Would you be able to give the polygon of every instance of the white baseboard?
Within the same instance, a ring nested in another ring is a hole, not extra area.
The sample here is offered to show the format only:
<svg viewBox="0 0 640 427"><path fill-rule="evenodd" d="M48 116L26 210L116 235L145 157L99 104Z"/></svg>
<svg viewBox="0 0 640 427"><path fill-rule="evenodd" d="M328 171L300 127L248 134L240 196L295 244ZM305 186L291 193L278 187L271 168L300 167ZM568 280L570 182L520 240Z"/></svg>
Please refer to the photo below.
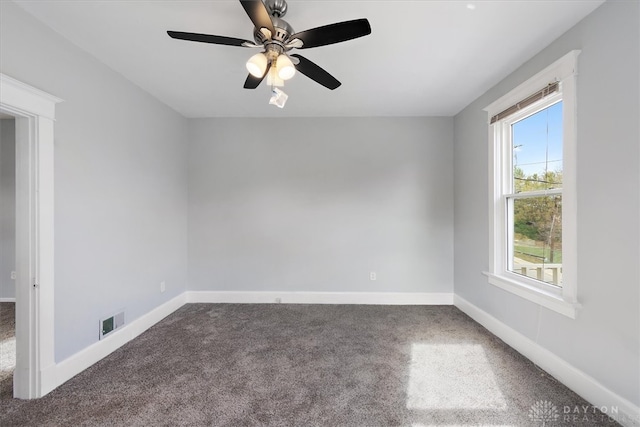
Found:
<svg viewBox="0 0 640 427"><path fill-rule="evenodd" d="M14 297L12 298L0 298L0 302L11 302L15 303L16 302L16 298Z"/></svg>
<svg viewBox="0 0 640 427"><path fill-rule="evenodd" d="M453 305L453 293L402 293L380 292L283 292L221 291L187 291L186 303L249 303L253 304L266 303L307 304L351 304L374 305Z"/></svg>
<svg viewBox="0 0 640 427"><path fill-rule="evenodd" d="M108 336L84 349L61 362L43 369L41 373L41 396L43 396L108 355L136 337L182 306L186 303L186 294L183 293L118 329Z"/></svg>
<svg viewBox="0 0 640 427"><path fill-rule="evenodd" d="M631 402L608 389L593 378L556 355L459 296L454 295L454 305L468 315L506 343L578 394L593 405L599 408L618 408L618 414L612 414L611 409L607 410L609 414L625 427L640 427L640 408Z"/></svg>

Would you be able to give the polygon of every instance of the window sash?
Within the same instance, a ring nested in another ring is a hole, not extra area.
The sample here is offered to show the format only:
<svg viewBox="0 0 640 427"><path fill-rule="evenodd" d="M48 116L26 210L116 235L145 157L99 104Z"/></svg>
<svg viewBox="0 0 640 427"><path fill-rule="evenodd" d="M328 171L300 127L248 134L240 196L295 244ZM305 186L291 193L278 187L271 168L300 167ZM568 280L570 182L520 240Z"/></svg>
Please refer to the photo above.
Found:
<svg viewBox="0 0 640 427"><path fill-rule="evenodd" d="M558 196L562 197L562 191L545 192L543 191L538 192L520 193L504 196L506 225L505 236L506 238L504 255L505 257L505 271L510 273L519 274L514 272L515 242L515 201L533 198L548 197ZM550 286L557 289L561 289L562 285L534 278L530 278L526 276L528 280L533 280L544 286ZM541 264L543 269L545 264L554 265L558 264L562 266L562 262L551 263L543 262ZM562 252L562 245L560 248Z"/></svg>
<svg viewBox="0 0 640 427"><path fill-rule="evenodd" d="M496 255L502 258L501 274L512 275L513 279L522 281L541 289L561 289L560 286L536 279L520 275L513 271L514 235L514 201L523 199L558 195L563 196L563 187L541 190L526 191L515 193L513 174L514 170L513 159L513 135L512 126L517 123L563 100L563 95L557 83L553 91L538 97L526 105L512 112L508 116L498 120L494 125L501 128L500 149L503 154L498 165L498 172L501 178L500 198L504 216L501 222L504 228L503 233L504 242L500 253ZM533 95L526 99L534 99ZM521 105L523 102L515 105Z"/></svg>
<svg viewBox="0 0 640 427"><path fill-rule="evenodd" d="M516 193L512 193L504 194L502 198L515 199L531 198L547 196L562 195L564 189L560 188L555 189L543 190L533 191L529 191Z"/></svg>

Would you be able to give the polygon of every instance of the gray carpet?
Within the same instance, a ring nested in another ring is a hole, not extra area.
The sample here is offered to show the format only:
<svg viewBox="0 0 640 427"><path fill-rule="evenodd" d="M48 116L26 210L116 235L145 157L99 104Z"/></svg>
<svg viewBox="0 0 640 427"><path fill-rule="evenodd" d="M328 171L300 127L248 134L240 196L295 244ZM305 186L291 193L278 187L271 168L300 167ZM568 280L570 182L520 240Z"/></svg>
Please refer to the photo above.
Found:
<svg viewBox="0 0 640 427"><path fill-rule="evenodd" d="M13 373L15 366L15 303L11 302L0 302L0 400L7 391L10 398L12 391L12 383Z"/></svg>
<svg viewBox="0 0 640 427"><path fill-rule="evenodd" d="M0 396L0 425L7 426L374 426L507 425L540 426L564 425L617 425L598 412L574 421L564 419L564 406L590 405L452 306L251 305L189 303L146 332L40 400L25 401Z"/></svg>

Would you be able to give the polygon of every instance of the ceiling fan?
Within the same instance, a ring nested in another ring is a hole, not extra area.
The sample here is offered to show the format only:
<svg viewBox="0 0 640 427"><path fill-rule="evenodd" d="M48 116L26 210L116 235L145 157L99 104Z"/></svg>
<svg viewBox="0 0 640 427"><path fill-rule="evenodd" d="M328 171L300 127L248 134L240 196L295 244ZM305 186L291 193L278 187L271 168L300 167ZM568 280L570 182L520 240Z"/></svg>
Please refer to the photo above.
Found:
<svg viewBox="0 0 640 427"><path fill-rule="evenodd" d="M261 0L239 0L254 25L254 42L237 38L213 35L172 31L168 31L169 36L176 39L215 44L251 48L261 48L263 51L251 57L246 65L249 73L244 85L244 89L254 89L266 78L270 86L281 86L295 74L296 70L329 89L334 90L342 84L318 65L298 54L287 54L293 49L304 49L333 44L365 36L371 34L371 28L367 19L359 19L331 24L296 33L288 22L281 19L287 12L287 0L266 0L266 4Z"/></svg>

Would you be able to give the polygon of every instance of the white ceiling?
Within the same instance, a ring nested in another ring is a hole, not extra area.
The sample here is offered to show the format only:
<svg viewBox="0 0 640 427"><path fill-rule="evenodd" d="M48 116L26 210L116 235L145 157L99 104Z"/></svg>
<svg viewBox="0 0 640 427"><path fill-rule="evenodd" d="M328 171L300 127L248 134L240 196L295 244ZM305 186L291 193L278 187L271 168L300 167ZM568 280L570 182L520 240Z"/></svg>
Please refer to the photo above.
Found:
<svg viewBox="0 0 640 427"><path fill-rule="evenodd" d="M368 1L360 0L340 1L290 0L286 20L298 31L336 22L360 18L368 18L373 29L370 36L342 43L298 52L327 70L344 84L331 92L299 73L283 87L290 99L283 110L267 104L271 93L265 81L255 90L242 89L246 75L245 62L256 50L174 40L166 35L167 30L214 34L252 40L253 26L238 1L153 0L149 1L94 0L72 1L17 1L17 4L74 43L160 100L187 117L358 116L450 116L455 114L603 3L599 0L441 1Z"/></svg>

